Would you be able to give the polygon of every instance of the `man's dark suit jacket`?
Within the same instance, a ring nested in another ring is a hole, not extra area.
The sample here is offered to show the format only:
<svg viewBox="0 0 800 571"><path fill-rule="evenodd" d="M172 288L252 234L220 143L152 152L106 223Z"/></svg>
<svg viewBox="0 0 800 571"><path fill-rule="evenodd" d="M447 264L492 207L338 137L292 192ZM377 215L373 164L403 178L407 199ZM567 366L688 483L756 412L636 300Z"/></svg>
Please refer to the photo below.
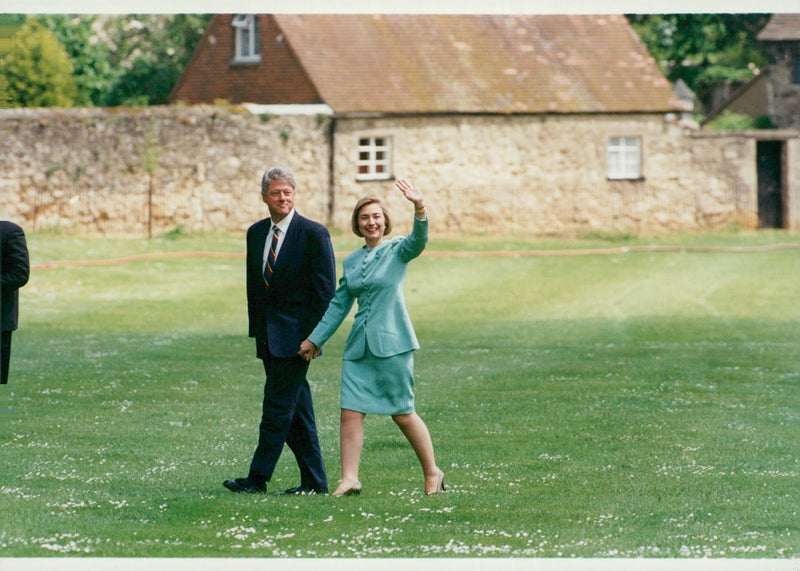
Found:
<svg viewBox="0 0 800 571"><path fill-rule="evenodd" d="M286 232L276 261L274 274L269 289L265 287L263 275L263 255L266 238L271 226L271 219L265 219L253 224L247 231L247 292L249 323L249 337L255 337L258 357L263 359L267 356L266 349L274 356L282 358L296 356L301 342L306 339L323 315L335 291L336 285L335 261L329 233L324 226L301 216L296 211Z"/></svg>
<svg viewBox="0 0 800 571"><path fill-rule="evenodd" d="M29 278L29 260L26 240L23 230L17 225L8 221L0 221L1 243L2 256L0 262L0 273L2 277L0 283L0 298L2 305L0 312L0 331L12 331L18 328L18 289L26 284Z"/></svg>

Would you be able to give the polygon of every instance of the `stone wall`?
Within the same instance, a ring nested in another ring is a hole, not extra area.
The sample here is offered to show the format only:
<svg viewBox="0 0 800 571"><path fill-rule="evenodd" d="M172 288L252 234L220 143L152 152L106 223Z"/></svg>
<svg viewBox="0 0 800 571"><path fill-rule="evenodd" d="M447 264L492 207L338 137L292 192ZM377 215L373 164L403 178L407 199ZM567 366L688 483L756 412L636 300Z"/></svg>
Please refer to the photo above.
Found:
<svg viewBox="0 0 800 571"><path fill-rule="evenodd" d="M14 220L31 230L61 230L89 234L123 236L148 236L181 227L188 231L243 231L253 222L268 215L260 196L260 179L266 167L285 164L294 170L298 184L297 208L313 218L326 220L329 212L329 118L312 116L259 116L237 106L176 106L115 109L44 109L0 110L0 210L4 219Z"/></svg>
<svg viewBox="0 0 800 571"><path fill-rule="evenodd" d="M145 236L172 230L241 232L268 213L259 196L261 174L271 165L291 166L298 178L298 211L346 232L355 200L370 193L387 198L400 232L410 226L411 210L390 181L356 182L357 139L364 136L391 136L394 176L414 178L427 195L434 234L572 234L582 232L620 232L643 233L704 230L734 226L753 228L757 223L757 188L754 139L743 136L705 136L661 115L462 116L371 118L335 118L325 115L259 115L235 105L103 109L55 109L0 110L0 214L32 230L60 230L85 234L120 236ZM643 180L613 181L606 178L606 154L610 136L640 136L643 142Z"/></svg>
<svg viewBox="0 0 800 571"><path fill-rule="evenodd" d="M784 214L785 228L796 231L800 230L800 140L794 138L786 141L786 155L785 162L787 170L786 174Z"/></svg>

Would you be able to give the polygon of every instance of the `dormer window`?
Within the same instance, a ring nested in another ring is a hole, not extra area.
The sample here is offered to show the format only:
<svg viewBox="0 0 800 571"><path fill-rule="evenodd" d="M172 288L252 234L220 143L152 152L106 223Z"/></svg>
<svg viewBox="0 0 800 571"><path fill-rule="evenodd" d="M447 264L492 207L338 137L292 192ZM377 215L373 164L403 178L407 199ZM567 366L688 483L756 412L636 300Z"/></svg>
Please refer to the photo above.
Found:
<svg viewBox="0 0 800 571"><path fill-rule="evenodd" d="M232 23L235 34L235 51L233 63L257 63L261 61L259 36L256 16L249 14L244 15L240 14L234 16Z"/></svg>

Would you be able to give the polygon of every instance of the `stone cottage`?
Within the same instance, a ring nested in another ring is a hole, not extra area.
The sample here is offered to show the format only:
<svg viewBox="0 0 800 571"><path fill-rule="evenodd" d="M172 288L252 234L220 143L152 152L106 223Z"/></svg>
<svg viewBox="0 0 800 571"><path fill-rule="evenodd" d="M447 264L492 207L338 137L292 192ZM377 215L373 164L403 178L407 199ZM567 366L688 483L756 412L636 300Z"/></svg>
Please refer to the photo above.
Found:
<svg viewBox="0 0 800 571"><path fill-rule="evenodd" d="M577 231L650 232L756 225L754 147L749 139L699 135L681 116L684 107L623 15L336 15L242 14L215 16L170 98L188 104L223 100L261 105L264 114L274 105L326 105L330 110L328 209L332 226L346 227L350 206L363 194L381 195L400 207L392 182L396 176L413 176L427 191L438 230L456 233L507 232L565 233Z"/></svg>

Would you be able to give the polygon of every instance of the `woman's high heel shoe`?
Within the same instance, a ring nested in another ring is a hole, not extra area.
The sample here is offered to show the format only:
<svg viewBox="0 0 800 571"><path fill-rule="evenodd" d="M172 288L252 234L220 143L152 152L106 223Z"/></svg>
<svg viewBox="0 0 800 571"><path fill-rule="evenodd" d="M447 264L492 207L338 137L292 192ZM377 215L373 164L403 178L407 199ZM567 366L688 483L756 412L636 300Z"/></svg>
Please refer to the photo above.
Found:
<svg viewBox="0 0 800 571"><path fill-rule="evenodd" d="M434 495L445 491L444 478L445 475L443 471L439 470L439 474L436 491L432 492L426 492L426 495Z"/></svg>
<svg viewBox="0 0 800 571"><path fill-rule="evenodd" d="M360 481L355 484L349 488L342 490L337 489L333 494L334 497L339 497L355 495L359 495L363 488Z"/></svg>

